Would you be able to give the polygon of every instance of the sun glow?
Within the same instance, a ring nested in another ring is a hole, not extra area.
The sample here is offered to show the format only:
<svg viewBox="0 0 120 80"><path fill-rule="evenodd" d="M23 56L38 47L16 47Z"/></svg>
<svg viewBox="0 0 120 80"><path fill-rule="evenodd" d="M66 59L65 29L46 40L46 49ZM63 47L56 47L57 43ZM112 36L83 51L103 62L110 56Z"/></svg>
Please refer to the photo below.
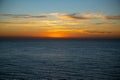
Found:
<svg viewBox="0 0 120 80"><path fill-rule="evenodd" d="M66 34L57 32L50 32L52 33L48 33L44 35L45 37L52 38L67 38L68 36Z"/></svg>

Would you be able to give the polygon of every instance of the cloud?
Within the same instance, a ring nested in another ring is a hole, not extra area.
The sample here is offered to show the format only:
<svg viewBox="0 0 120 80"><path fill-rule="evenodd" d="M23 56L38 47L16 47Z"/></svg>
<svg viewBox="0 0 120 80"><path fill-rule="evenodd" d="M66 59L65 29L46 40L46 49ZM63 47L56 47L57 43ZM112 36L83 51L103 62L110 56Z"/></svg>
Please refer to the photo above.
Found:
<svg viewBox="0 0 120 80"><path fill-rule="evenodd" d="M47 18L47 16L46 15L42 15L36 16L31 15L27 16L14 16L14 18Z"/></svg>
<svg viewBox="0 0 120 80"><path fill-rule="evenodd" d="M34 15L22 14L0 14L0 16L8 17L19 18L47 18L49 16L45 15Z"/></svg>
<svg viewBox="0 0 120 80"><path fill-rule="evenodd" d="M88 18L81 16L79 16L75 13L71 14L63 13L62 14L58 13L52 13L51 15L61 19L70 20L77 20L75 19L79 20L88 19Z"/></svg>
<svg viewBox="0 0 120 80"><path fill-rule="evenodd" d="M78 13L68 14L66 13L62 14L58 13L52 13L51 15L55 16L61 19L70 20L82 20L95 19L105 19L105 18L104 14L98 13L84 13L82 14Z"/></svg>
<svg viewBox="0 0 120 80"><path fill-rule="evenodd" d="M50 15L54 16L61 19L68 20L83 20L96 19L108 20L111 19L120 19L120 15L114 15L106 16L105 14L101 13L82 13L84 14L76 13L69 14L65 13L51 13Z"/></svg>
<svg viewBox="0 0 120 80"><path fill-rule="evenodd" d="M120 19L120 15L117 15L113 16L106 16L107 19L112 19L110 20L116 19Z"/></svg>
<svg viewBox="0 0 120 80"><path fill-rule="evenodd" d="M0 16L12 17L21 16L28 16L30 15L20 14L0 14Z"/></svg>
<svg viewBox="0 0 120 80"><path fill-rule="evenodd" d="M105 19L107 20L112 19L110 20L116 19L120 19L120 15L110 15L108 16L102 13L84 13L82 16L86 18L93 19Z"/></svg>
<svg viewBox="0 0 120 80"><path fill-rule="evenodd" d="M97 22L99 23L94 23L92 24L99 25L108 25L117 24L114 22Z"/></svg>
<svg viewBox="0 0 120 80"><path fill-rule="evenodd" d="M0 24L11 24L13 22L0 22Z"/></svg>
<svg viewBox="0 0 120 80"><path fill-rule="evenodd" d="M119 20L120 19L120 15L112 15L106 16L105 14L101 13L81 13L83 14L77 13L70 13L72 14L66 13L52 13L48 14L43 14L37 15L23 14L0 14L0 16L8 17L19 18L42 18L55 17L60 19L69 20L87 20L94 19L109 20Z"/></svg>
<svg viewBox="0 0 120 80"><path fill-rule="evenodd" d="M33 22L13 22L1 21L0 24L36 24Z"/></svg>
<svg viewBox="0 0 120 80"><path fill-rule="evenodd" d="M99 31L89 30L85 30L85 32L90 33L99 33L106 34L107 32L107 34L112 32L103 31Z"/></svg>
<svg viewBox="0 0 120 80"><path fill-rule="evenodd" d="M102 13L83 13L82 16L90 19L106 19L106 16Z"/></svg>

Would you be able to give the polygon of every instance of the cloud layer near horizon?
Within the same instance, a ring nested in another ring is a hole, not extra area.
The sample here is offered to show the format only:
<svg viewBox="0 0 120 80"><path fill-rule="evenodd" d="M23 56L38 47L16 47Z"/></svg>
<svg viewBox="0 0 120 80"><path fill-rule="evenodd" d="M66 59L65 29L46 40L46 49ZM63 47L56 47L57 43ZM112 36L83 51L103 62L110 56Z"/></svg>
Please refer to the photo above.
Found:
<svg viewBox="0 0 120 80"><path fill-rule="evenodd" d="M77 13L69 14L63 13L65 14L55 13L50 14L52 15L62 19L69 20L80 20L93 19L120 19L120 15L112 15L106 16L105 14L101 13L82 13L84 14Z"/></svg>
<svg viewBox="0 0 120 80"><path fill-rule="evenodd" d="M54 33L59 33L63 34L63 33L68 35L68 37L71 36L75 36L77 37L84 36L82 37L86 36L88 37L93 36L97 37L101 36L108 37L112 36L111 37L115 36L120 37L120 25L119 21L120 19L120 15L106 15L102 13L81 13L83 14L78 13L74 13L70 14L66 13L50 13L48 14L33 15L27 14L0 14L0 17L3 17L0 20L0 36L5 35L18 35L16 34L12 34L13 33L19 33L19 35L34 35L32 36L40 35L44 33L45 35L45 33L49 34ZM2 19L3 18L5 19Z"/></svg>
<svg viewBox="0 0 120 80"><path fill-rule="evenodd" d="M83 14L78 13L74 13L70 14L66 13L52 13L48 14L43 14L37 15L23 14L0 14L0 16L8 17L19 18L48 18L52 16L52 17L56 17L60 19L71 20L81 20L94 19L120 19L120 15L106 15L102 13L81 13Z"/></svg>

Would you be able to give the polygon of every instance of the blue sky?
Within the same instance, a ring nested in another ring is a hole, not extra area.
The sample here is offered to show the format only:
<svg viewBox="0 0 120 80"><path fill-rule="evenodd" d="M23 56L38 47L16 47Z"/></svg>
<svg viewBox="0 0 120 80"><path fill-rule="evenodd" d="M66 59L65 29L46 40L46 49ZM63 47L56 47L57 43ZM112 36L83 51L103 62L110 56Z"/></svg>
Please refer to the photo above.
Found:
<svg viewBox="0 0 120 80"><path fill-rule="evenodd" d="M1 4L0 9L0 13L4 13L19 14L33 14L50 13L58 12L61 13L74 13L78 12L82 13L87 12L100 12L104 13L108 15L111 14L109 15L114 14L112 15L120 14L120 10L119 7L120 1L118 0L1 0L0 3L1 1L0 6Z"/></svg>

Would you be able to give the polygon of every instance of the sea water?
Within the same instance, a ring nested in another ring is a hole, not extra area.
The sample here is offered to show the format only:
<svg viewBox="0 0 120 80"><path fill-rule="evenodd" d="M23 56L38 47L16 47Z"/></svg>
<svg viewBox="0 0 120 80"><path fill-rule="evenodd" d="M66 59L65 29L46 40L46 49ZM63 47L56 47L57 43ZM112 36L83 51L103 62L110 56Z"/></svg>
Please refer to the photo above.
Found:
<svg viewBox="0 0 120 80"><path fill-rule="evenodd" d="M89 39L91 40L71 39L0 39L0 80L120 80L120 40L97 40Z"/></svg>

